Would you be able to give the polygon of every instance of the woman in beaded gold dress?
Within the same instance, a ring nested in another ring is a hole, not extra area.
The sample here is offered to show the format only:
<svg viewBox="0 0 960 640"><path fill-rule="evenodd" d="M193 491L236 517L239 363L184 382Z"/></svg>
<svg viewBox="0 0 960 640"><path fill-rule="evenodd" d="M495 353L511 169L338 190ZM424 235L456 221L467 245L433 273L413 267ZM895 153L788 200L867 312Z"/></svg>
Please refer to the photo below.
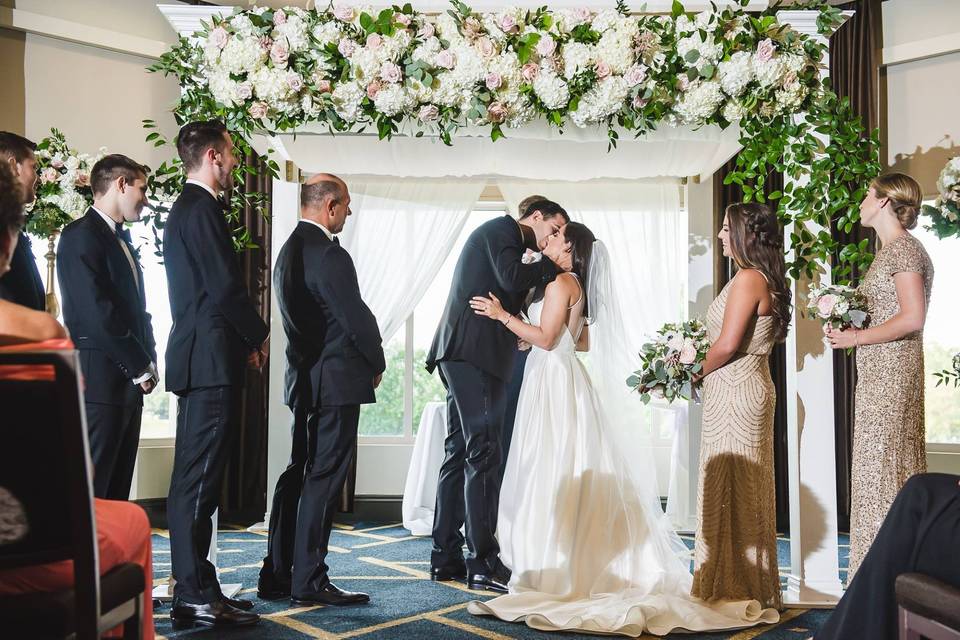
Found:
<svg viewBox="0 0 960 640"><path fill-rule="evenodd" d="M775 214L764 204L742 203L728 206L720 235L724 255L733 259L739 270L708 309L707 328L712 343L703 368L703 417L698 494L699 519L695 545L695 565L692 595L708 600L756 599L765 607L781 608L781 597L776 545L775 498L773 449L775 393L767 359L774 344L785 338L791 315L791 298L785 275L783 236Z"/></svg>
<svg viewBox="0 0 960 640"><path fill-rule="evenodd" d="M862 225L875 230L881 246L858 290L865 295L870 316L869 327L861 330L827 331L828 338L835 349L856 348L857 378L851 488L851 522L848 584L866 554L897 493L910 476L926 472L924 412L924 371L922 333L930 298L934 272L929 256L919 241L907 231L915 227L922 200L922 189L913 178L904 174L892 173L875 178L860 208Z"/></svg>

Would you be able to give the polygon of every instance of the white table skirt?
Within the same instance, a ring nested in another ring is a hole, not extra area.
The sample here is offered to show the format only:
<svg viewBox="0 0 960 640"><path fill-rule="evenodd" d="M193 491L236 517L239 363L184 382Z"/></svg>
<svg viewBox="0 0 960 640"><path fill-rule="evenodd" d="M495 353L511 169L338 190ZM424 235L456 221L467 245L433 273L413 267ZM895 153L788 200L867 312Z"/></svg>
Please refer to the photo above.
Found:
<svg viewBox="0 0 960 640"><path fill-rule="evenodd" d="M437 487L440 470L444 457L444 444L447 428L447 411L445 402L431 402L426 405L422 414L406 480L402 504L403 526L416 536L429 536L432 532Z"/></svg>

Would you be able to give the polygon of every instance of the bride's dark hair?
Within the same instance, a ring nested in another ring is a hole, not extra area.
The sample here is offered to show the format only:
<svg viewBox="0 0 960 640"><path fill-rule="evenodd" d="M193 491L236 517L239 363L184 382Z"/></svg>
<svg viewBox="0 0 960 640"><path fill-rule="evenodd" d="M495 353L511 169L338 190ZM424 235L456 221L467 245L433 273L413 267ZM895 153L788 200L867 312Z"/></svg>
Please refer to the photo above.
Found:
<svg viewBox="0 0 960 640"><path fill-rule="evenodd" d="M578 277L584 293L584 305L582 315L589 318L589 300L585 298L588 287L587 278L594 245L596 238L592 231L582 223L570 222L563 227L564 239L571 245L572 270Z"/></svg>

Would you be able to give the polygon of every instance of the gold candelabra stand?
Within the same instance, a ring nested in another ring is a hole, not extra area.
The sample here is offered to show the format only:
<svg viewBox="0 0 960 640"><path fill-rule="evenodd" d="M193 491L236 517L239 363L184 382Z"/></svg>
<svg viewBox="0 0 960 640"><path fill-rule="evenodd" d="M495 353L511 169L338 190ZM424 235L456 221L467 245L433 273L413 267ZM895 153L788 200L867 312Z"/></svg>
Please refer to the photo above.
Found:
<svg viewBox="0 0 960 640"><path fill-rule="evenodd" d="M59 303L56 296L54 284L55 272L55 263L56 259L55 244L57 233L53 233L48 238L48 251L45 255L47 262L47 275L45 295L45 311L57 319L60 314Z"/></svg>

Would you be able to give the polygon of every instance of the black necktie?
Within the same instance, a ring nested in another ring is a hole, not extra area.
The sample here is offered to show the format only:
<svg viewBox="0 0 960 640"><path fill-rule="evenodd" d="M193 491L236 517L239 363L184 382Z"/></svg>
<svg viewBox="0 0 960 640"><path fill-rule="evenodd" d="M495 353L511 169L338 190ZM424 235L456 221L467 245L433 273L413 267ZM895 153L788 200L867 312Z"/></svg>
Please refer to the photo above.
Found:
<svg viewBox="0 0 960 640"><path fill-rule="evenodd" d="M124 227L122 223L115 223L114 231L116 236L123 241L128 245L132 245L132 238L129 231Z"/></svg>
<svg viewBox="0 0 960 640"><path fill-rule="evenodd" d="M340 244L339 238L338 237L334 237L332 240L334 244L335 244L339 246Z"/></svg>

